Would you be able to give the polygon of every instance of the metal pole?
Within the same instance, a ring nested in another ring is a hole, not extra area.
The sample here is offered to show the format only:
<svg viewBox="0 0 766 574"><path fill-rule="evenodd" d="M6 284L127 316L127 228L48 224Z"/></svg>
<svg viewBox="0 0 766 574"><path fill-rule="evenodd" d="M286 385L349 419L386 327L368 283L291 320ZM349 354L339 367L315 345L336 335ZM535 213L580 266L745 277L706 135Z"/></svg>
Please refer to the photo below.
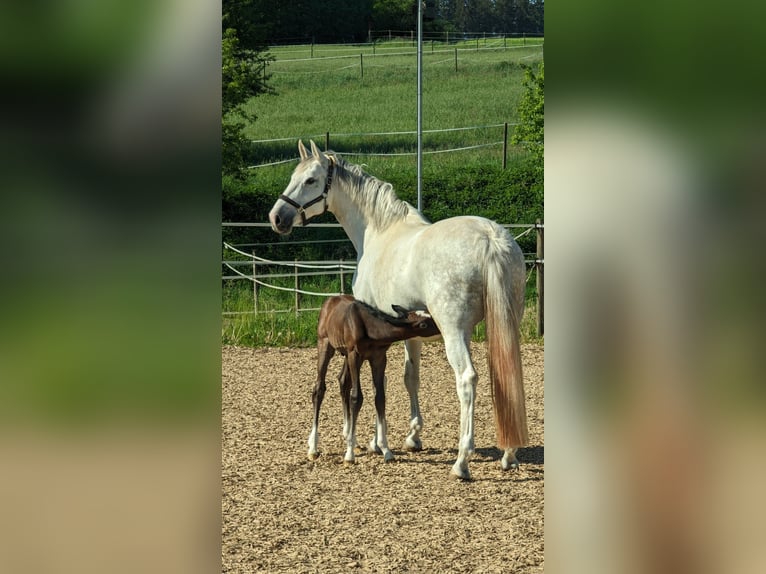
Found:
<svg viewBox="0 0 766 574"><path fill-rule="evenodd" d="M298 292L300 288L299 277L297 262L297 258L295 259L294 274L294 286L295 292L294 290L295 302L295 316L297 317L299 316L299 312L300 296Z"/></svg>
<svg viewBox="0 0 766 574"><path fill-rule="evenodd" d="M253 287L254 309L254 315L257 315L258 311L258 284L256 281L257 270L256 261L254 257L252 266L253 276ZM255 258L255 249L253 249L253 255Z"/></svg>
<svg viewBox="0 0 766 574"><path fill-rule="evenodd" d="M503 150L502 169L505 170L507 166L507 155L508 133L508 123L506 122L504 123L503 146Z"/></svg>
<svg viewBox="0 0 766 574"><path fill-rule="evenodd" d="M423 2L418 0L417 29L418 40L417 49L417 209L422 212L422 20Z"/></svg>
<svg viewBox="0 0 766 574"><path fill-rule="evenodd" d="M537 299L537 333L540 338L544 335L544 234L544 230L540 220L538 218L536 224L537 239L536 262L536 277Z"/></svg>

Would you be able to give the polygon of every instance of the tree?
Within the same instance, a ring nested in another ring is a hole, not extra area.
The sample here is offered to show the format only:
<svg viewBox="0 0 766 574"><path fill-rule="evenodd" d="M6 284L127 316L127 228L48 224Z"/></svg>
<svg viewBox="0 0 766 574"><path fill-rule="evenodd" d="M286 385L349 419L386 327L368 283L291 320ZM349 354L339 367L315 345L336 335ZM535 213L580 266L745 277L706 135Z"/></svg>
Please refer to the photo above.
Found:
<svg viewBox="0 0 766 574"><path fill-rule="evenodd" d="M226 28L223 33L222 46L222 168L223 174L243 178L245 165L246 154L249 143L244 134L245 121L254 121L256 116L245 108L245 103L251 98L269 89L266 83L265 65L270 59L267 53L257 50L242 48L236 30L232 28ZM224 24L228 18L224 13Z"/></svg>
<svg viewBox="0 0 766 574"><path fill-rule="evenodd" d="M524 86L525 90L518 104L517 113L519 123L512 138L512 143L524 145L533 155L540 171L542 173L544 150L544 62L541 62L536 75L531 67L524 65L525 73Z"/></svg>

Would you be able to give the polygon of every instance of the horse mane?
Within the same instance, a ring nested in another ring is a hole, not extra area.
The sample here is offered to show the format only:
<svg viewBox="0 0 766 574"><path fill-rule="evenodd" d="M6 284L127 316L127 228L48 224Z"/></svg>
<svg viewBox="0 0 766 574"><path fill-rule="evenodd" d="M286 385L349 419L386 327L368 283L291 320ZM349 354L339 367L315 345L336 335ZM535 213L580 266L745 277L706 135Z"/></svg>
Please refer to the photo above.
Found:
<svg viewBox="0 0 766 574"><path fill-rule="evenodd" d="M412 214L426 221L424 217L410 204L398 198L391 183L385 182L365 172L362 166L347 162L332 152L326 152L335 160L337 178L353 202L365 213L369 216L372 223L377 229L382 230Z"/></svg>

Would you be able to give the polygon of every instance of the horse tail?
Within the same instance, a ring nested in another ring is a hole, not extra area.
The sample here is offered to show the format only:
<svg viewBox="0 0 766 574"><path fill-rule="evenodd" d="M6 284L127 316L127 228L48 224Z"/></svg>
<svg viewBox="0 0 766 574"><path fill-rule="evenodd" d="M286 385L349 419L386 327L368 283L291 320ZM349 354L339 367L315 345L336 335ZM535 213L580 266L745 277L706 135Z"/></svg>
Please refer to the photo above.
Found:
<svg viewBox="0 0 766 574"><path fill-rule="evenodd" d="M485 267L485 289L484 298L486 330L488 345L488 359L498 447L504 449L528 445L528 434L520 346L520 324L524 301L524 278L523 255L507 232L500 227L490 242L487 263Z"/></svg>

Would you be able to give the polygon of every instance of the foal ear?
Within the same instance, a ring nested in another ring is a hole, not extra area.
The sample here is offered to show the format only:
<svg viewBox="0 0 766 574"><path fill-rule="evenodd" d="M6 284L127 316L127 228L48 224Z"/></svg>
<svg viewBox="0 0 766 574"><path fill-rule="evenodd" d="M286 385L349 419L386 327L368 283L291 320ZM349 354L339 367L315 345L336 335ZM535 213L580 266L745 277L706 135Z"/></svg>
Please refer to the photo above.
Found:
<svg viewBox="0 0 766 574"><path fill-rule="evenodd" d="M318 148L313 140L310 140L310 143L312 155L320 161L320 163L324 164L327 162L327 158L323 152Z"/></svg>
<svg viewBox="0 0 766 574"><path fill-rule="evenodd" d="M392 308L399 318L404 318L408 315L408 311L402 307L398 305L394 304L392 304Z"/></svg>
<svg viewBox="0 0 766 574"><path fill-rule="evenodd" d="M300 156L301 160L306 160L308 156L308 152L301 139L298 142L298 149Z"/></svg>

